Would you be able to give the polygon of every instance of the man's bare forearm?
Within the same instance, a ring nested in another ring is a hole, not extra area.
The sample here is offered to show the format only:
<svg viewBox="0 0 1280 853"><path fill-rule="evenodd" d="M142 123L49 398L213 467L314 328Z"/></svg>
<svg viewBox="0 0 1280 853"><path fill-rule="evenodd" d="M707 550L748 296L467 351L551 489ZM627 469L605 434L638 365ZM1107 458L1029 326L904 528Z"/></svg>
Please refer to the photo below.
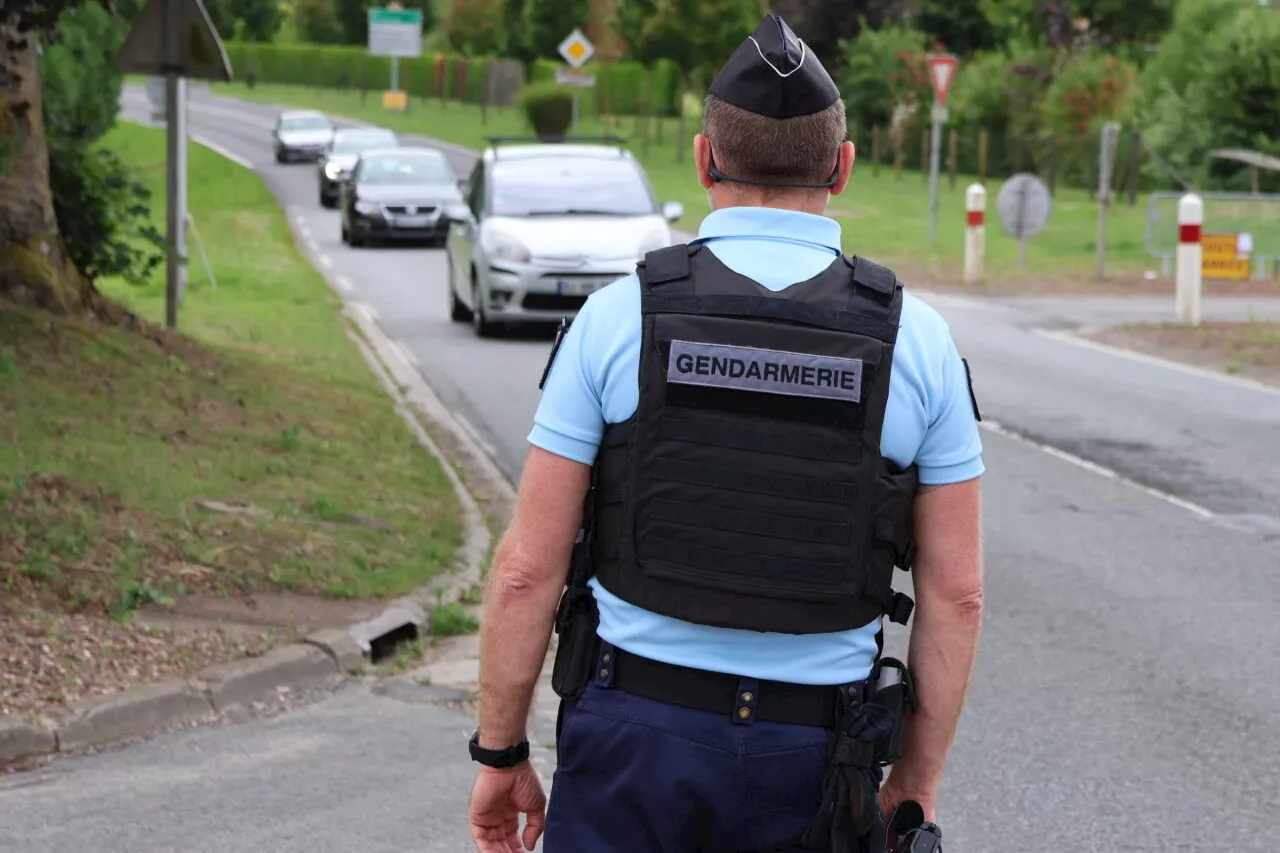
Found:
<svg viewBox="0 0 1280 853"><path fill-rule="evenodd" d="M486 748L501 749L525 740L528 714L534 690L546 656L562 582L549 582L538 577L548 573L527 571L521 564L517 548L505 540L496 557L485 610L484 626L481 636L481 692L480 745Z"/></svg>
<svg viewBox="0 0 1280 853"><path fill-rule="evenodd" d="M916 713L908 718L902 745L903 758L891 770L896 786L925 798L932 797L940 784L946 759L964 703L976 656L981 619L981 598L979 594L962 601L933 600L923 596L916 609L909 654L909 662L919 703Z"/></svg>

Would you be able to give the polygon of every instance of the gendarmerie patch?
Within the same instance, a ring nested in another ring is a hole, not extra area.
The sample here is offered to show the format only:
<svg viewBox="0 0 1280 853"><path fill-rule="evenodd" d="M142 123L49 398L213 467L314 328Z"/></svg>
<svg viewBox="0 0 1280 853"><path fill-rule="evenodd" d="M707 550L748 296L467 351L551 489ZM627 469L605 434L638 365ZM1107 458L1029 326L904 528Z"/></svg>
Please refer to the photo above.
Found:
<svg viewBox="0 0 1280 853"><path fill-rule="evenodd" d="M857 402L861 400L863 360L757 348L672 340L667 369L667 382L754 392Z"/></svg>

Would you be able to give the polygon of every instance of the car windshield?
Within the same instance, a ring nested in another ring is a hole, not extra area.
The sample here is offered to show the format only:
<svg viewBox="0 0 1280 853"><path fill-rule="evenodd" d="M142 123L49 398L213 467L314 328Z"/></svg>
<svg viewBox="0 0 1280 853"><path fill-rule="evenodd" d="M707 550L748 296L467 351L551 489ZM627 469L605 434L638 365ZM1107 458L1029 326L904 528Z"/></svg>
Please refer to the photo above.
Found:
<svg viewBox="0 0 1280 853"><path fill-rule="evenodd" d="M343 154L357 154L367 149L386 147L395 147L397 141L393 134L379 134L341 135L334 139L333 148L334 153Z"/></svg>
<svg viewBox="0 0 1280 853"><path fill-rule="evenodd" d="M328 130L330 125L325 117L321 116L302 116L300 117L290 117L281 119L281 129L287 131Z"/></svg>
<svg viewBox="0 0 1280 853"><path fill-rule="evenodd" d="M656 211L655 201L640 171L629 161L623 158L565 157L538 157L504 161L499 158L493 171L492 188L492 211L497 216L534 216L588 214L627 216L652 214Z"/></svg>
<svg viewBox="0 0 1280 853"><path fill-rule="evenodd" d="M366 160L360 168L360 182L371 184L448 184L454 181L447 164L441 156L419 154L417 155L393 155L379 156Z"/></svg>

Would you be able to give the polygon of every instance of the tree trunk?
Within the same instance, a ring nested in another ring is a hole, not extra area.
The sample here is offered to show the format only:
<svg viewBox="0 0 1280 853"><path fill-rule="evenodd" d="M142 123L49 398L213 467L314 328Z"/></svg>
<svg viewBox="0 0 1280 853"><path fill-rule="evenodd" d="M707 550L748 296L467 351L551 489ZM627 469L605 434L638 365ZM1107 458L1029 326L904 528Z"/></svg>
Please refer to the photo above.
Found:
<svg viewBox="0 0 1280 853"><path fill-rule="evenodd" d="M106 308L90 282L75 267L68 254L58 228L49 179L49 158L42 109L42 89L38 69L35 35L19 33L11 19L0 21L0 296L21 303L30 303L58 314L80 316Z"/></svg>

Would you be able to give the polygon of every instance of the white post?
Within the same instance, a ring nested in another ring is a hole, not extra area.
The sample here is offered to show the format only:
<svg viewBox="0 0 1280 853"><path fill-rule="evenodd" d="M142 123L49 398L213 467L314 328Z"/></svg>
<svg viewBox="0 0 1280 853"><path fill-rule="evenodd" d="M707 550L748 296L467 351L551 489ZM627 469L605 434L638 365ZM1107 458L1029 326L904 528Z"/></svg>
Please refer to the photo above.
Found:
<svg viewBox="0 0 1280 853"><path fill-rule="evenodd" d="M967 285L976 284L982 280L985 249L985 224L986 190L980 183L974 183L967 188L965 198L966 220L964 247L963 281Z"/></svg>
<svg viewBox="0 0 1280 853"><path fill-rule="evenodd" d="M1202 273L1202 254L1201 233L1203 221L1203 201L1197 194L1189 193L1179 199L1178 212L1179 240L1176 251L1176 310L1179 323L1199 326L1201 319Z"/></svg>

